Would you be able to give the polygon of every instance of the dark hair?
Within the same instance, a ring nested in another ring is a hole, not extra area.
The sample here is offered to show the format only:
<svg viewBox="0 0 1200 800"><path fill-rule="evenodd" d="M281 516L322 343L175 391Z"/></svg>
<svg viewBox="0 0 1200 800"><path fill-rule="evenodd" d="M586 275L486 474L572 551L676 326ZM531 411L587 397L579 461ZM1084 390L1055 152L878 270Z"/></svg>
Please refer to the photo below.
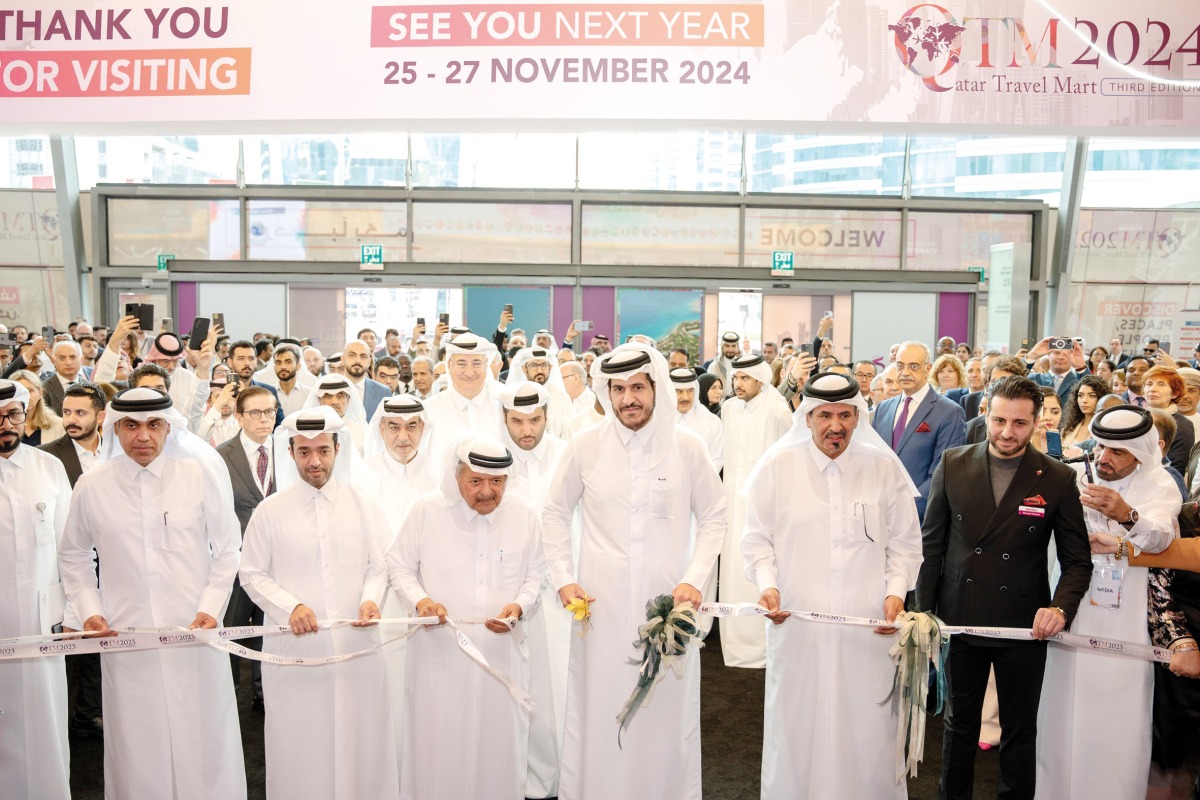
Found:
<svg viewBox="0 0 1200 800"><path fill-rule="evenodd" d="M265 339L260 339L253 344L255 350L256 356L260 356L265 352L272 351L274 346L270 339L263 338Z"/></svg>
<svg viewBox="0 0 1200 800"><path fill-rule="evenodd" d="M374 366L376 373L380 367L388 367L393 368L399 371L400 367L398 359L391 356L383 356L377 360Z"/></svg>
<svg viewBox="0 0 1200 800"><path fill-rule="evenodd" d="M97 412L103 411L107 402L107 397L103 389L97 384L85 381L78 381L66 389L64 397L86 397L90 399L94 410Z"/></svg>
<svg viewBox="0 0 1200 800"><path fill-rule="evenodd" d="M77 342L90 341L98 344L98 340L93 335L89 334L84 334L76 339Z"/></svg>
<svg viewBox="0 0 1200 800"><path fill-rule="evenodd" d="M1033 405L1034 418L1039 415L1043 406L1044 396L1042 387L1025 377L1009 376L992 382L991 397L993 401L998 398L1017 401L1022 400L1029 400ZM989 415L993 406L989 403Z"/></svg>
<svg viewBox="0 0 1200 800"><path fill-rule="evenodd" d="M136 387L140 378L148 376L158 376L164 379L166 390L170 390L171 382L169 373L163 368L153 363L145 362L138 367L129 375L128 384L131 387Z"/></svg>
<svg viewBox="0 0 1200 800"><path fill-rule="evenodd" d="M238 349L248 348L254 351L257 357L257 349L254 343L247 340L238 340L233 342L229 346L229 356L232 358Z"/></svg>
<svg viewBox="0 0 1200 800"><path fill-rule="evenodd" d="M1142 355L1135 355L1130 358L1126 361L1125 366L1126 372L1129 365L1135 360L1140 360L1146 363L1148 368L1153 367L1153 362L1148 358Z"/></svg>
<svg viewBox="0 0 1200 800"><path fill-rule="evenodd" d="M686 349L680 348L676 348L671 350L668 355L679 353L684 355L686 359L690 362L690 356Z"/></svg>
<svg viewBox="0 0 1200 800"><path fill-rule="evenodd" d="M867 360L859 360L854 362L852 366L855 368L861 364L865 364L871 366L874 372L878 375L878 371L873 361Z"/></svg>
<svg viewBox="0 0 1200 800"><path fill-rule="evenodd" d="M262 386L251 386L238 392L235 403L235 409L238 414L243 414L246 401L262 395L270 395L274 397L274 393Z"/></svg>
<svg viewBox="0 0 1200 800"><path fill-rule="evenodd" d="M991 375L997 368L1008 372L1014 375L1023 377L1027 375L1028 369L1025 363L1020 359L1013 356L1003 356L992 364L991 370L987 371L985 378L989 380Z"/></svg>
<svg viewBox="0 0 1200 800"><path fill-rule="evenodd" d="M367 327L367 328L360 329L356 335L356 339L361 339L361 336L365 333L370 333L377 336L376 332L371 328Z"/></svg>
<svg viewBox="0 0 1200 800"><path fill-rule="evenodd" d="M1160 340L1156 338L1149 338L1146 343L1147 345L1151 344L1158 345L1160 344Z"/></svg>
<svg viewBox="0 0 1200 800"><path fill-rule="evenodd" d="M1084 420L1084 415L1078 404L1078 394L1081 388L1086 386L1092 389L1096 396L1097 403L1101 397L1109 393L1109 389L1104 380L1094 375L1085 375L1072 388L1068 396L1067 402L1064 407L1062 426L1062 431L1070 431L1079 425Z"/></svg>

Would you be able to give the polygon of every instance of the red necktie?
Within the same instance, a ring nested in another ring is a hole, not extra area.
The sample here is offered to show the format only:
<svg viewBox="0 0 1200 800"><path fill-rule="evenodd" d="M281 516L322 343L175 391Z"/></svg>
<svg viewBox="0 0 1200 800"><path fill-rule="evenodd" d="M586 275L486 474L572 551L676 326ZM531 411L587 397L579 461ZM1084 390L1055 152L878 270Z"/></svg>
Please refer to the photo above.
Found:
<svg viewBox="0 0 1200 800"><path fill-rule="evenodd" d="M257 466L257 475L260 485L264 490L264 497L268 495L272 494L273 486L269 485L267 480L268 466L268 458L265 446L260 445Z"/></svg>

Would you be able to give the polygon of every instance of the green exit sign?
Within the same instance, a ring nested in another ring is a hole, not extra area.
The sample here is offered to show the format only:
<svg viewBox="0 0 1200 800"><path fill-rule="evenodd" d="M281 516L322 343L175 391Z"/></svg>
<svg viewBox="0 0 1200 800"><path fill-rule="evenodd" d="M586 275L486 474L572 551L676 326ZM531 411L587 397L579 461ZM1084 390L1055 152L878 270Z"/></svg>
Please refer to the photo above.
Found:
<svg viewBox="0 0 1200 800"><path fill-rule="evenodd" d="M772 277L790 277L794 276L794 251L773 251L771 273Z"/></svg>
<svg viewBox="0 0 1200 800"><path fill-rule="evenodd" d="M158 272L164 272L168 271L169 262L175 259L175 255L171 254L162 254L157 257L157 268Z"/></svg>

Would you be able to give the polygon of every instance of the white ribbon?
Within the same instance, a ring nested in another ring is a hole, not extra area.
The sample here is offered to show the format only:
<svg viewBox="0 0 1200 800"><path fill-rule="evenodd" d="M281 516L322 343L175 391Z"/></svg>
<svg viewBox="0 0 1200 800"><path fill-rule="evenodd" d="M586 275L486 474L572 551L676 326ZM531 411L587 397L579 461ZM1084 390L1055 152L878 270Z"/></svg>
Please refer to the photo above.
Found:
<svg viewBox="0 0 1200 800"><path fill-rule="evenodd" d="M1044 639L1065 646L1115 655L1165 663L1170 663L1172 653L1169 649L1142 644L1065 632ZM804 620L823 623L867 627L896 627L895 623L881 619L854 617L807 611L787 611L791 616ZM948 625L942 627L942 632L954 635L965 634L987 637L1025 641L1034 639L1032 629L1026 628L986 628ZM756 603L723 604L719 603L703 603L700 608L700 613L718 617L766 615L769 611Z"/></svg>
<svg viewBox="0 0 1200 800"><path fill-rule="evenodd" d="M491 666L469 637L459 628L459 624L464 624L464 620L447 619L447 623L454 633L459 647L463 652L480 666L483 670L503 684L514 699L528 711L532 711L536 705L535 701L510 676ZM512 618L498 620L509 627L510 631L515 629L517 620Z"/></svg>

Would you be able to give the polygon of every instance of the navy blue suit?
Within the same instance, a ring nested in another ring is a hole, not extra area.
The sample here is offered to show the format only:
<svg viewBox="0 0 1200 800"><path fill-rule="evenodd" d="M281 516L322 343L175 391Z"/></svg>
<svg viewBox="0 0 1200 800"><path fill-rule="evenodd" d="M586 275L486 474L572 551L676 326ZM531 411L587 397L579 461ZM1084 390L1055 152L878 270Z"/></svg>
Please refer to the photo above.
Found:
<svg viewBox="0 0 1200 800"><path fill-rule="evenodd" d="M918 513L923 519L932 477L944 451L963 444L965 432L965 413L959 404L940 396L931 388L919 405L910 408L905 430L895 450L921 494L917 502ZM875 430L887 443L891 443L895 421L905 394L883 401L876 411L872 423Z"/></svg>
<svg viewBox="0 0 1200 800"><path fill-rule="evenodd" d="M1069 395L1072 389L1082 376L1073 369L1064 375L1063 379L1056 393L1059 398L1061 403L1066 406ZM1046 373L1031 373L1026 376L1031 380L1041 386L1046 386L1053 387L1054 384L1053 375Z"/></svg>
<svg viewBox="0 0 1200 800"><path fill-rule="evenodd" d="M386 398L391 396L391 391L386 385L369 378L365 378L363 397L365 411L367 420L370 420L379 404Z"/></svg>

